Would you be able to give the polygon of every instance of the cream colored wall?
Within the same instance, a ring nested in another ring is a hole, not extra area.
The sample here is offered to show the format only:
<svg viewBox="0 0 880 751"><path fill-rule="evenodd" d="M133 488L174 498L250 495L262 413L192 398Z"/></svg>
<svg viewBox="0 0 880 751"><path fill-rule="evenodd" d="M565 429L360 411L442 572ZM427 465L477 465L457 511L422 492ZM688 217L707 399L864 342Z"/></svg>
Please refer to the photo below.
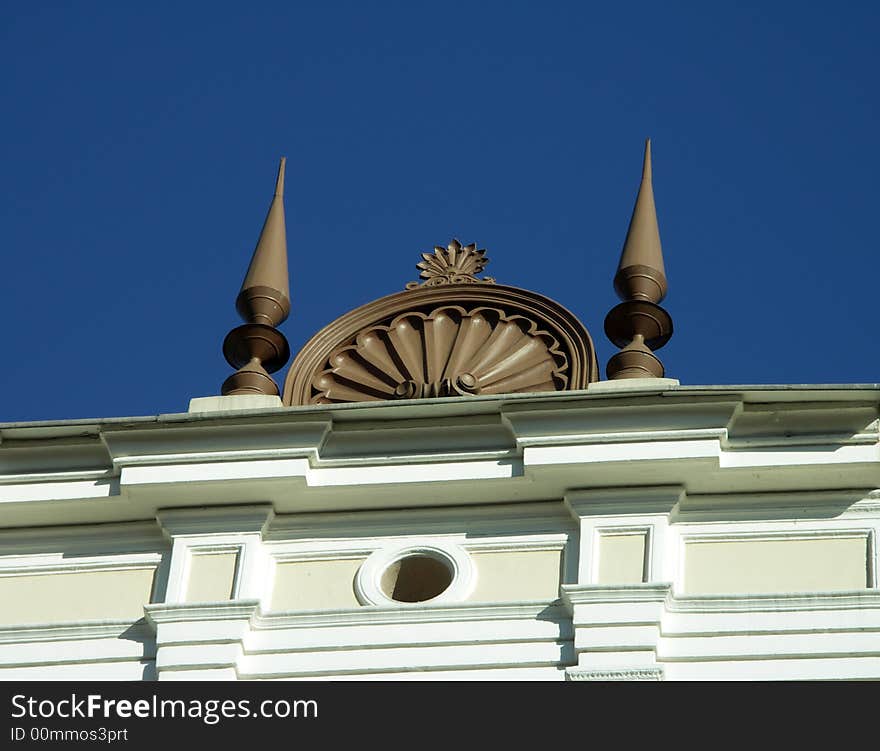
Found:
<svg viewBox="0 0 880 751"><path fill-rule="evenodd" d="M0 625L15 625L29 623L128 618L135 620L143 617L143 605L150 601L155 571L154 567L111 571L87 571L49 574L0 576Z"/></svg>
<svg viewBox="0 0 880 751"><path fill-rule="evenodd" d="M597 545L598 565L596 575L596 584L630 584L643 583L645 575L646 533L611 534L600 534Z"/></svg>
<svg viewBox="0 0 880 751"><path fill-rule="evenodd" d="M474 553L472 557L477 574L476 586L468 600L474 602L552 599L558 596L561 565L561 551L541 551ZM360 607L354 589L354 579L365 558L303 561L279 563L276 567L271 609L277 611L346 608Z"/></svg>
<svg viewBox="0 0 880 751"><path fill-rule="evenodd" d="M351 559L303 561L280 563L276 566L274 585L271 603L271 609L276 611L321 609L352 608L360 605L355 595L354 584L355 575L365 558L353 558Z"/></svg>
<svg viewBox="0 0 880 751"><path fill-rule="evenodd" d="M684 592L689 594L754 593L826 591L861 589L867 587L867 543L865 537L807 539L743 540L711 542L690 542L685 545L684 579Z"/></svg>
<svg viewBox="0 0 880 751"><path fill-rule="evenodd" d="M235 580L235 574L238 557L237 552L224 552L222 553L199 553L193 554L190 560L188 578L186 588L186 602L206 602L223 601L231 599Z"/></svg>
<svg viewBox="0 0 880 751"><path fill-rule="evenodd" d="M480 602L554 599L558 596L561 567L561 551L547 550L533 551L485 553L473 553L472 557L477 574L477 582L469 601Z"/></svg>

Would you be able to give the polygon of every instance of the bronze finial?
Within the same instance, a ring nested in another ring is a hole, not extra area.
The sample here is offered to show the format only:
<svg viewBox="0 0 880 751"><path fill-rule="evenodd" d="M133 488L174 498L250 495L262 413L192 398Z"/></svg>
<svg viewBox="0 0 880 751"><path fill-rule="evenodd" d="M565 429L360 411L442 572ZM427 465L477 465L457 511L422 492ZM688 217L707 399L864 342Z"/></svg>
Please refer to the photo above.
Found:
<svg viewBox="0 0 880 751"><path fill-rule="evenodd" d="M286 159L281 157L274 195L246 275L236 302L236 308L244 321L277 326L289 316L290 308L285 220L283 202L284 175Z"/></svg>
<svg viewBox="0 0 880 751"><path fill-rule="evenodd" d="M621 300L638 299L658 303L665 297L667 286L652 184L651 142L647 138L645 149L642 177L636 201L614 281L615 290Z"/></svg>
<svg viewBox="0 0 880 751"><path fill-rule="evenodd" d="M622 302L610 311L605 320L606 335L621 350L609 360L606 370L608 379L643 377L664 377L663 365L653 352L666 344L673 333L672 320L668 313L657 304L665 297L668 286L666 279L653 193L650 138L646 142L641 183L614 281L614 287Z"/></svg>
<svg viewBox="0 0 880 751"><path fill-rule="evenodd" d="M286 236L283 200L284 175L286 159L282 157L279 166L274 195L246 275L236 302L236 309L246 323L230 331L224 341L223 350L226 361L238 371L224 381L221 390L222 395L254 393L258 394L279 395L279 388L269 374L282 368L291 355L285 336L275 328L288 317L290 310Z"/></svg>

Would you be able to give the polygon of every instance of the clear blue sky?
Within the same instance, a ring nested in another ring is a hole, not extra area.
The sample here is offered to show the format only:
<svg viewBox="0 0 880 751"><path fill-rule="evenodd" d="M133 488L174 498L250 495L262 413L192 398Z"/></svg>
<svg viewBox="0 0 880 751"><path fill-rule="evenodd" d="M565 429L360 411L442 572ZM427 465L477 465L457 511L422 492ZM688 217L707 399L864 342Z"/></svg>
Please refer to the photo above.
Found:
<svg viewBox="0 0 880 751"><path fill-rule="evenodd" d="M288 156L286 202L293 313L282 327L294 352L319 328L350 308L403 288L415 275L420 253L456 237L488 249L487 275L555 298L578 315L593 335L602 369L614 350L601 329L605 314L616 302L611 282L637 190L644 137L653 138L654 184L670 290L664 304L675 320L676 334L660 354L669 374L685 384L880 382L880 348L877 344L878 221L879 3L588 3L584 2L376 3L5 3L0 15L0 193L1 293L5 323L0 385L0 421L140 415L185 411L190 397L214 394L231 371L220 354L224 334L239 322L233 304L270 200L279 155Z"/></svg>

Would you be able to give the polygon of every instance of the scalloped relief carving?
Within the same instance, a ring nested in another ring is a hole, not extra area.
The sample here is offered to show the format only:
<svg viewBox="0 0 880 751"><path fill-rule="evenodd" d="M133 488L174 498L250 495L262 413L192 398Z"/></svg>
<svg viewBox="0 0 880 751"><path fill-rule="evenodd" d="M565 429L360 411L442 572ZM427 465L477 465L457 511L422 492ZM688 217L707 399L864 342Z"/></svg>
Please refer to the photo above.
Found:
<svg viewBox="0 0 880 751"><path fill-rule="evenodd" d="M506 313L498 307L482 306L467 309L458 305L443 305L427 313L411 311L398 315L387 325L374 325L358 333L353 341L332 351L322 369L312 380L312 403L321 404L465 395L565 390L568 384L569 362L557 339L526 316Z"/></svg>

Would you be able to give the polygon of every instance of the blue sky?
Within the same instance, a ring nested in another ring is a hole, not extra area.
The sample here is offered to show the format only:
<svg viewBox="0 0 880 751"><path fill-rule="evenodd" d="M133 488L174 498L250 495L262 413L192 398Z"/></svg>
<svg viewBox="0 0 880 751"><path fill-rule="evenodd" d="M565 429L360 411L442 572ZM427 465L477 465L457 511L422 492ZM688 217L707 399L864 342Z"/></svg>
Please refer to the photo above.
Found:
<svg viewBox="0 0 880 751"><path fill-rule="evenodd" d="M221 354L222 337L239 322L233 304L269 203L279 156L288 157L286 202L293 313L282 326L294 352L319 328L346 311L415 280L419 254L454 237L487 248L489 276L554 298L578 315L592 333L602 369L614 350L601 329L605 313L617 302L611 284L638 185L644 137L653 138L655 192L670 289L665 304L677 331L660 355L670 375L685 384L880 382L880 349L875 345L878 265L878 92L880 3L311 3L6 3L0 14L0 192L1 294L6 323L0 382L0 421L140 415L185 411L189 397L216 394L230 371Z"/></svg>

